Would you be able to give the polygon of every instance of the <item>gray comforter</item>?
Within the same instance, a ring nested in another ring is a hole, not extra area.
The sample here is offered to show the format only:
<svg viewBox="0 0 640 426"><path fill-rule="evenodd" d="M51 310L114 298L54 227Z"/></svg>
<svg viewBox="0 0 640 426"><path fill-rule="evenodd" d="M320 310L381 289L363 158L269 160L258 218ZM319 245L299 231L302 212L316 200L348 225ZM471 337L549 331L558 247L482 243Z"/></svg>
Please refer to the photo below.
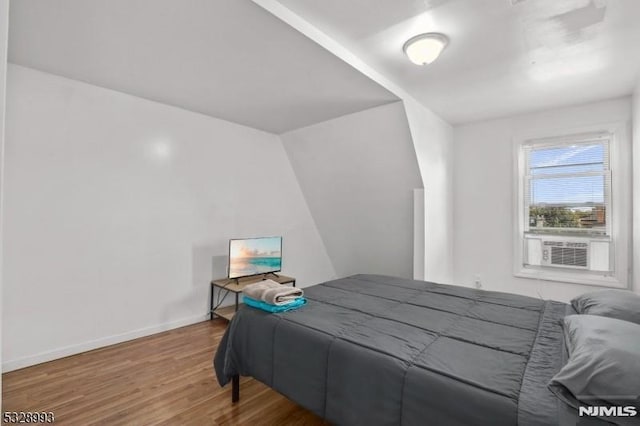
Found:
<svg viewBox="0 0 640 426"><path fill-rule="evenodd" d="M562 330L560 322L567 312L566 304L516 295L375 275L357 275L305 288L308 305L298 310L281 314L271 314L250 308L242 308L233 319L219 346L214 362L219 383L224 386L234 374L252 376L332 423L347 425L546 425L559 424L559 401L547 388L548 380L562 367Z"/></svg>

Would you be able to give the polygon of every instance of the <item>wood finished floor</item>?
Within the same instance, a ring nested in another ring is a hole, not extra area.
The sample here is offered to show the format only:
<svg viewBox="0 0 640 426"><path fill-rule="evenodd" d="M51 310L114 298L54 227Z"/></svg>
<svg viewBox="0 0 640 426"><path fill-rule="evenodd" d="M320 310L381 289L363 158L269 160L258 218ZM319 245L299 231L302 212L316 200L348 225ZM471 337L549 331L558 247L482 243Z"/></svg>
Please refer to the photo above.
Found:
<svg viewBox="0 0 640 426"><path fill-rule="evenodd" d="M53 411L59 425L244 425L318 425L325 424L322 420L259 382L249 378L241 378L240 403L231 404L231 386L219 387L212 369L212 358L226 327L226 322L218 319L197 324L7 373L2 375L2 411Z"/></svg>

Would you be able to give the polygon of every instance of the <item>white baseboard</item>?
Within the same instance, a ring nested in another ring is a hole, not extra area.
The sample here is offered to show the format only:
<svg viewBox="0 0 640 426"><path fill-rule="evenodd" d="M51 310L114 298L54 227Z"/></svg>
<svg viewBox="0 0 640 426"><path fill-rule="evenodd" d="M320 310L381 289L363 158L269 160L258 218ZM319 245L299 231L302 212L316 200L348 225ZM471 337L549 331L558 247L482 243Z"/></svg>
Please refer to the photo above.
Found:
<svg viewBox="0 0 640 426"><path fill-rule="evenodd" d="M3 361L2 368L3 373L42 363L115 344L173 329L201 322L209 318L208 314L194 316L166 323L156 325L120 334L105 337L44 352L38 354L7 361Z"/></svg>

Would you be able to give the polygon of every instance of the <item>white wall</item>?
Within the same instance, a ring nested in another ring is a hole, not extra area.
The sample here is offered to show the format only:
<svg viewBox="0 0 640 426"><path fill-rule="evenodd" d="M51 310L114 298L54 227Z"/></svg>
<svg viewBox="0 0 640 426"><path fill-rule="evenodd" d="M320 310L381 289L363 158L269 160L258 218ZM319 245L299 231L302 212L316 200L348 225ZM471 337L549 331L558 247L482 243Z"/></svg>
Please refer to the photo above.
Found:
<svg viewBox="0 0 640 426"><path fill-rule="evenodd" d="M424 187L424 228L424 280L442 283L453 283L453 256L454 252L453 235L454 231L453 224L453 128L434 113L411 98L405 97L404 104L411 133L414 147Z"/></svg>
<svg viewBox="0 0 640 426"><path fill-rule="evenodd" d="M396 102L286 133L281 136L299 182L338 276L342 277L356 273L376 273L406 277L413 277L413 190L422 186L403 104Z"/></svg>
<svg viewBox="0 0 640 426"><path fill-rule="evenodd" d="M640 78L634 92L633 99L633 121L632 125L633 129L633 186L633 256L633 284L635 292L640 293Z"/></svg>
<svg viewBox="0 0 640 426"><path fill-rule="evenodd" d="M2 361L2 328L3 324L2 319L3 287L2 273L3 269L3 261L2 242L3 234L2 230L3 204L3 185L4 163L4 134L5 112L5 91L7 59L8 29L9 0L0 0L0 366ZM0 391L0 408L2 405L2 396ZM0 375L0 389L2 389L2 380Z"/></svg>
<svg viewBox="0 0 640 426"><path fill-rule="evenodd" d="M5 192L4 347L4 369L12 369L205 319L207 310L212 256L225 255L230 237L284 235L283 272L296 276L303 287L327 279L335 275L280 140L275 135L15 65L9 65L8 86Z"/></svg>
<svg viewBox="0 0 640 426"><path fill-rule="evenodd" d="M579 294L596 289L597 287L518 278L513 276L513 169L513 151L514 137L533 132L561 132L584 126L622 121L629 122L631 115L631 102L630 97L608 101L464 125L454 129L454 192L455 222L454 243L454 276L456 284L473 286L475 275L479 274L484 289L512 292L547 299L567 301Z"/></svg>

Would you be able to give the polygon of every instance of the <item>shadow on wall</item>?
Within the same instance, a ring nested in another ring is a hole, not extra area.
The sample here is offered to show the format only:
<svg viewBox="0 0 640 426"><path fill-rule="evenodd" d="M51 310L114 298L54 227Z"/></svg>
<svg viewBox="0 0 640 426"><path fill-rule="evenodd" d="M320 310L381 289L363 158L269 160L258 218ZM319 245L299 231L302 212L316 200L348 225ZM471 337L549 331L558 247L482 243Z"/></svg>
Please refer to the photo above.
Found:
<svg viewBox="0 0 640 426"><path fill-rule="evenodd" d="M192 246L191 253L191 284L181 297L165 307L162 314L162 324L168 324L174 322L193 318L202 317L202 319L208 318L210 298L211 294L210 283L213 279L221 278L226 276L226 272L228 257L225 244L217 244L215 245ZM179 286L183 284L179 283L175 284Z"/></svg>

